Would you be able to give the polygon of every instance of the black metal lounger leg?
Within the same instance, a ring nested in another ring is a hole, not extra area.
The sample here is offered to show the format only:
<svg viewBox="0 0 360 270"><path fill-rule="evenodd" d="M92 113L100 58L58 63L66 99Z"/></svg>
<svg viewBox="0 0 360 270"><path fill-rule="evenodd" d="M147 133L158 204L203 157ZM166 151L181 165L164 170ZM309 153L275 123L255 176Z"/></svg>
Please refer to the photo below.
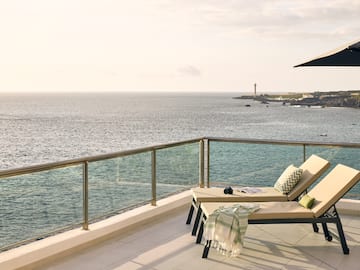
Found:
<svg viewBox="0 0 360 270"><path fill-rule="evenodd" d="M349 254L349 249L347 245L345 235L343 231L342 225L339 217L338 216L336 223L337 228L338 232L342 247L344 255L345 254Z"/></svg>
<svg viewBox="0 0 360 270"><path fill-rule="evenodd" d="M315 233L316 231L316 234L319 230L317 223L312 223L313 229Z"/></svg>
<svg viewBox="0 0 360 270"><path fill-rule="evenodd" d="M195 236L198 228L199 224L202 214L202 210L200 206L199 205L197 212L196 218L193 226L192 235Z"/></svg>
<svg viewBox="0 0 360 270"><path fill-rule="evenodd" d="M207 258L208 256L209 250L211 246L211 240L207 240L205 245L204 248L202 258Z"/></svg>
<svg viewBox="0 0 360 270"><path fill-rule="evenodd" d="M187 219L186 224L190 224L191 223L192 215L193 217L194 207L195 209L194 204L194 198L193 198L191 206L189 210L189 211Z"/></svg>
<svg viewBox="0 0 360 270"><path fill-rule="evenodd" d="M203 234L204 222L202 221L200 225L199 231L197 235L196 242L196 244L200 244L202 239Z"/></svg>
<svg viewBox="0 0 360 270"><path fill-rule="evenodd" d="M326 223L324 222L323 221L322 226L324 233L325 239L328 241L332 241L332 237L329 231Z"/></svg>

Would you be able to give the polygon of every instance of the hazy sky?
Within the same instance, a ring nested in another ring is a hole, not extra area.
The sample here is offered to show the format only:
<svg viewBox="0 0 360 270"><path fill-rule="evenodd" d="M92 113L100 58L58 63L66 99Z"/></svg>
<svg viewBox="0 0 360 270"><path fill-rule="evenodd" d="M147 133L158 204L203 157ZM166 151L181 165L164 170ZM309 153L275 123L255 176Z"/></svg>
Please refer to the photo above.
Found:
<svg viewBox="0 0 360 270"><path fill-rule="evenodd" d="M252 91L255 82L259 92L282 91L315 91L360 89L360 68L320 67L294 69L293 66L352 41L360 39L360 0L255 0L88 0L0 0L0 92L27 91L167 91L171 92L180 91Z"/></svg>

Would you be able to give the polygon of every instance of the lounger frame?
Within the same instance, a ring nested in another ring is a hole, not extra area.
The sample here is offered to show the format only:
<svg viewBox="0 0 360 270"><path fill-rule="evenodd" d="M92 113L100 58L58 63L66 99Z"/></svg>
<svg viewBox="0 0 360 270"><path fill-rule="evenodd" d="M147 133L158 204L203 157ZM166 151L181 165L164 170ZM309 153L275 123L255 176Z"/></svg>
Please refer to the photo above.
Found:
<svg viewBox="0 0 360 270"><path fill-rule="evenodd" d="M321 223L324 233L326 241L332 241L333 237L332 233L328 229L327 224L332 223L336 224L337 229L338 233L338 237L341 243L343 253L347 255L350 251L347 244L341 221L340 217L336 209L334 204L323 216L316 218L306 218L284 219L272 219L252 220L248 220L248 224L292 224L307 223L312 224ZM204 213L200 226L199 231L197 235L196 242L197 244L201 243L202 238L203 234L204 224L207 218ZM204 246L203 255L202 253L202 258L207 258L208 256L211 245L212 240L207 240Z"/></svg>

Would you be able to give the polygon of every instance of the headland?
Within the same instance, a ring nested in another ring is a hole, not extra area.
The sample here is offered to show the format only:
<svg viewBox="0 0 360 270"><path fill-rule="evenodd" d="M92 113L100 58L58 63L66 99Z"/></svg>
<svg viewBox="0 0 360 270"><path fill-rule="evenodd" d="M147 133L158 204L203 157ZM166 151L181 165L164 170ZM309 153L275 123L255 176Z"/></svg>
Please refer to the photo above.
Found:
<svg viewBox="0 0 360 270"><path fill-rule="evenodd" d="M237 97L234 97L234 99L250 99L258 101L262 103L266 104L270 102L281 102L285 105L288 104L294 106L310 106L333 107L343 107L360 108L360 90L351 90L349 91L323 92L301 93L270 94L250 95L245 95Z"/></svg>

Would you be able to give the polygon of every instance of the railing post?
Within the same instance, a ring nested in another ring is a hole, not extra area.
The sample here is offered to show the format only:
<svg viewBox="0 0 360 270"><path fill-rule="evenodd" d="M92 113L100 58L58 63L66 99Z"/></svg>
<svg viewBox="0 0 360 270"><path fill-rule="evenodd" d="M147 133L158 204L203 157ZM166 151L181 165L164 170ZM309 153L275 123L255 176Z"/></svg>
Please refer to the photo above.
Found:
<svg viewBox="0 0 360 270"><path fill-rule="evenodd" d="M83 228L84 230L88 230L89 221L88 212L89 212L88 209L88 161L85 161L83 164Z"/></svg>
<svg viewBox="0 0 360 270"><path fill-rule="evenodd" d="M199 151L199 164L200 162L199 171L199 184L201 188L204 188L204 140L202 139L200 140Z"/></svg>
<svg viewBox="0 0 360 270"><path fill-rule="evenodd" d="M207 139L207 148L206 146L207 152L207 162L206 160L207 164L206 169L207 170L206 177L206 181L208 189L210 186L210 141L211 140Z"/></svg>
<svg viewBox="0 0 360 270"><path fill-rule="evenodd" d="M151 204L152 206L156 206L156 150L152 150L152 156L151 154L152 160L152 193L152 197Z"/></svg>
<svg viewBox="0 0 360 270"><path fill-rule="evenodd" d="M306 146L307 145L303 144L303 162L307 161L306 160Z"/></svg>

